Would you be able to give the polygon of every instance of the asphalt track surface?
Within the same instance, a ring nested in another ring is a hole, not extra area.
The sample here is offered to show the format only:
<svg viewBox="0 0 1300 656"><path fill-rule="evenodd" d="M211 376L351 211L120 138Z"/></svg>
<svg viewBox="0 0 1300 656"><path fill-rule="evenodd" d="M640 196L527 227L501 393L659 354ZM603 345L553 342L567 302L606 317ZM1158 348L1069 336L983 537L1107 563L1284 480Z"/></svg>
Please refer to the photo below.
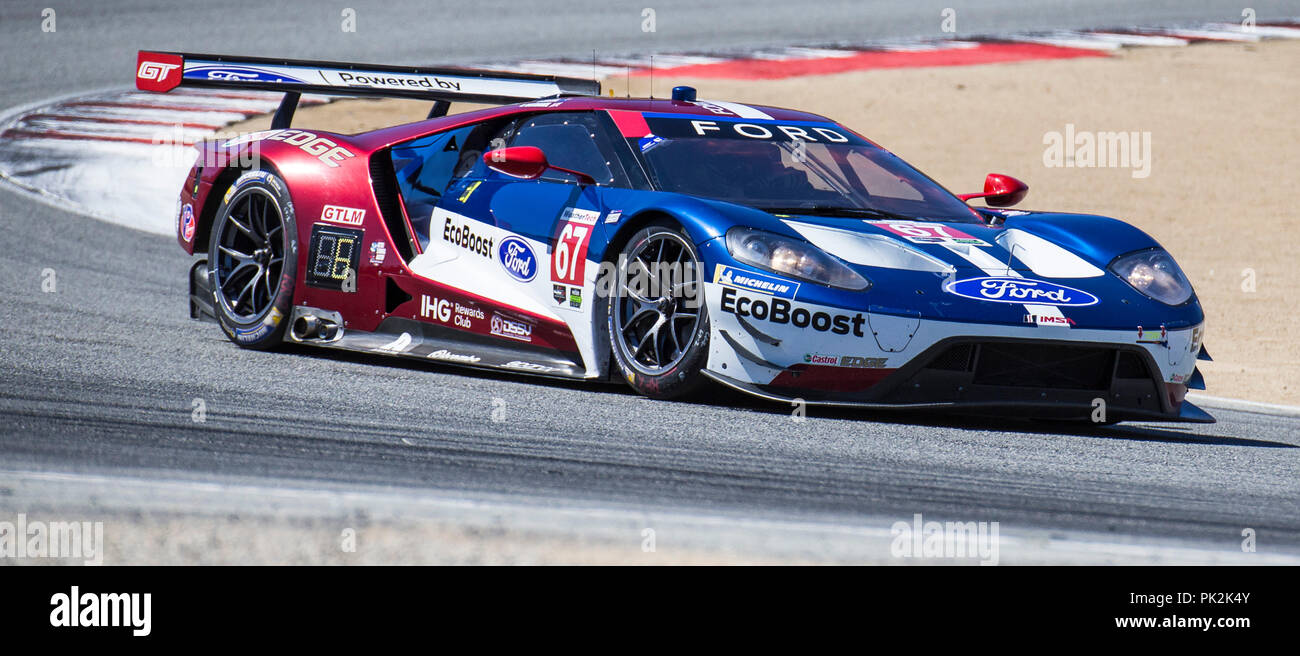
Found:
<svg viewBox="0 0 1300 656"><path fill-rule="evenodd" d="M1035 528L1185 540L1235 550L1244 527L1256 529L1261 551L1300 552L1300 419L1212 409L1221 422L1208 426L1129 425L1103 429L810 410L807 422L795 423L788 409L720 394L710 403L650 402L620 387L561 383L309 350L263 353L236 349L214 325L187 320L185 275L189 262L173 241L70 214L0 187L0 469L192 481L253 480L268 486L364 486L424 493L506 496L530 501L732 513L759 518L853 523L907 519L914 515ZM0 36L6 104L129 82L136 47L402 62L489 59L507 47L511 56L558 55L614 46L639 34L639 8L616 9L627 3L566 3L535 17L509 16L482 2L435 27L416 17L441 15L432 2L350 3L358 9L360 39L313 35L336 23L337 11L266 9L266 3L230 2L183 9L162 2L125 2L59 10L57 43L39 32L40 5L3 4ZM659 46L680 48L744 42L786 43L924 33L932 17L908 3L835 21L836 12L873 3L833 3L821 10L764 1L692 7L685 3L659 3ZM986 16L953 2L971 31L1229 19L1241 10L1212 3L1041 2L1028 11L1016 3L991 2ZM598 6L581 31L565 23ZM504 44L487 37L515 28L519 37ZM203 399L205 422L193 421L194 399ZM57 289L42 291L51 269ZM1269 3L1256 3L1262 21Z"/></svg>

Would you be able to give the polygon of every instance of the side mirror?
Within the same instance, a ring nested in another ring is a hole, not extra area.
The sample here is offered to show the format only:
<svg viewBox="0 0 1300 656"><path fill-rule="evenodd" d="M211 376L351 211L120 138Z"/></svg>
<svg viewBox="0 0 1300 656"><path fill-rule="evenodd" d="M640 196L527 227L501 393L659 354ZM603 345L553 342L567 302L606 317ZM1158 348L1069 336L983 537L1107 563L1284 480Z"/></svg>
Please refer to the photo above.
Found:
<svg viewBox="0 0 1300 656"><path fill-rule="evenodd" d="M489 168L510 176L530 180L537 179L548 170L555 170L575 176L580 184L595 185L595 180L587 174L551 165L541 149L533 146L515 146L485 152L482 159Z"/></svg>
<svg viewBox="0 0 1300 656"><path fill-rule="evenodd" d="M961 200L966 201L977 198L984 198L987 205L995 207L1007 207L1015 205L1025 198L1028 192L1028 185L1017 179L1008 175L995 173L989 173L985 180L983 193L963 194L957 195Z"/></svg>

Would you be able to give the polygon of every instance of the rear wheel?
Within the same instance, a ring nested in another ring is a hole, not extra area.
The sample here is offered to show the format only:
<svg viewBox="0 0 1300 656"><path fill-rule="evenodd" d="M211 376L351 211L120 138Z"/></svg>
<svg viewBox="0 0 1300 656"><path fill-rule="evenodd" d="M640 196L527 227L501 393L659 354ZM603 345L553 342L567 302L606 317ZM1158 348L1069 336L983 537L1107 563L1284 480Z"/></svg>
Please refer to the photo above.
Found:
<svg viewBox="0 0 1300 656"><path fill-rule="evenodd" d="M292 301L297 261L297 235L292 203L283 180L265 170L244 173L230 188L217 212L211 234L208 263L214 310L224 331L230 339L241 346L256 349L271 348L281 343Z"/></svg>
<svg viewBox="0 0 1300 656"><path fill-rule="evenodd" d="M609 299L608 329L612 353L623 377L639 393L656 398L678 398L695 392L709 382L701 372L707 360L709 336L709 324L700 277L700 258L689 237L673 224L663 222L649 225L632 236L620 253L615 284Z"/></svg>

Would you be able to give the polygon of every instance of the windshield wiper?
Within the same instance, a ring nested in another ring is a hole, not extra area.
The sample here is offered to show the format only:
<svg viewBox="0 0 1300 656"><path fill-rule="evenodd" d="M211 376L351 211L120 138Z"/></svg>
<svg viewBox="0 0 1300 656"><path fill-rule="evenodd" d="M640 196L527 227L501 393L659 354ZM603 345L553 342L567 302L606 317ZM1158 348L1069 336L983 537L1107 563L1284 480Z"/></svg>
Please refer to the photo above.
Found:
<svg viewBox="0 0 1300 656"><path fill-rule="evenodd" d="M811 206L769 207L762 207L756 208L770 213L785 214L803 214L823 216L868 216L889 219L911 220L917 217L871 208L818 205Z"/></svg>

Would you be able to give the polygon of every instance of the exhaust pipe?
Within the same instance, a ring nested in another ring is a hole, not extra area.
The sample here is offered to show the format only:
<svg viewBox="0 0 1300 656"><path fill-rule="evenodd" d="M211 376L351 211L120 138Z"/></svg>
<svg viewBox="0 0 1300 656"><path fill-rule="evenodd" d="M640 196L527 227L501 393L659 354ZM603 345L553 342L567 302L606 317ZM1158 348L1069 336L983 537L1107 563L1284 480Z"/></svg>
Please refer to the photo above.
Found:
<svg viewBox="0 0 1300 656"><path fill-rule="evenodd" d="M299 341L303 341L317 338L319 334L321 321L313 315L302 315L294 323L291 330L294 338Z"/></svg>
<svg viewBox="0 0 1300 656"><path fill-rule="evenodd" d="M294 309L296 317L291 324L289 332L292 340L299 342L320 341L331 342L337 340L343 331L341 315L332 312L299 307Z"/></svg>
<svg viewBox="0 0 1300 656"><path fill-rule="evenodd" d="M319 327L317 333L319 338L325 341L333 341L337 335L338 331L338 326L333 321L323 320L319 320Z"/></svg>

